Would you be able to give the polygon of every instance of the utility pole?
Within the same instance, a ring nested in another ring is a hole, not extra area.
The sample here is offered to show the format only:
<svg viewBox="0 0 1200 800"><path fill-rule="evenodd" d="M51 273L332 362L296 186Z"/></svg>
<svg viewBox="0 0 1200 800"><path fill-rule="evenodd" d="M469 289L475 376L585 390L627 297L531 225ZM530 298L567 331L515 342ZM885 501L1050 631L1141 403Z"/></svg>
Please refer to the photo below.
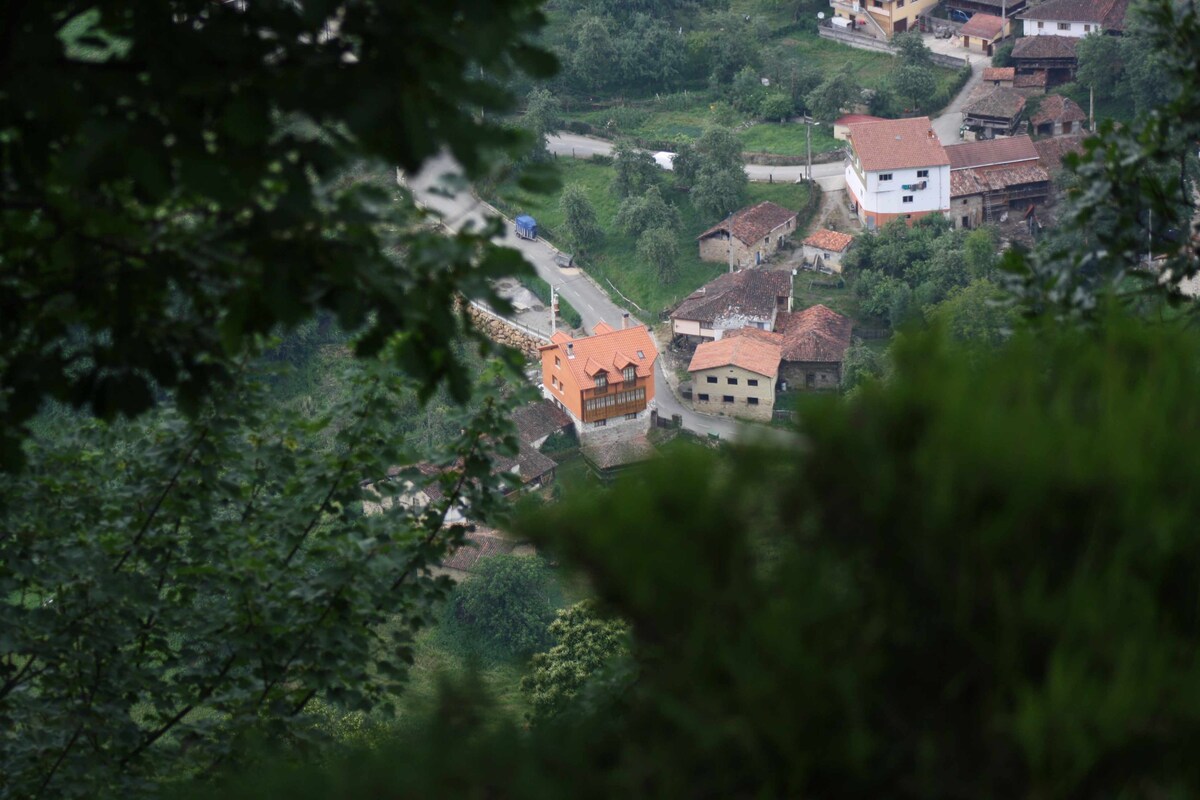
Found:
<svg viewBox="0 0 1200 800"><path fill-rule="evenodd" d="M550 323L552 336L556 331L557 292L556 288L552 283L551 285L550 306L549 310L550 314Z"/></svg>
<svg viewBox="0 0 1200 800"><path fill-rule="evenodd" d="M811 138L811 124L810 119L807 114L804 116L806 127L806 144L807 155L806 178L811 185L812 179L811 173L812 167Z"/></svg>
<svg viewBox="0 0 1200 800"><path fill-rule="evenodd" d="M1095 132L1094 119L1094 85L1089 87L1089 132Z"/></svg>

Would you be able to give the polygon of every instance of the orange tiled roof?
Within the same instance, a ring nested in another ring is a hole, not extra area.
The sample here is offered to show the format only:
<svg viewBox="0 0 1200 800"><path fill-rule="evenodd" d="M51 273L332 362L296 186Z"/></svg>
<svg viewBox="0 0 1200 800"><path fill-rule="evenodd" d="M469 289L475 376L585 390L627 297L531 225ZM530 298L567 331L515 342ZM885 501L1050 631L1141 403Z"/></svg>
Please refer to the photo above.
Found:
<svg viewBox="0 0 1200 800"><path fill-rule="evenodd" d="M976 12L959 30L959 35L970 36L991 40L1001 35L1006 21L998 16Z"/></svg>
<svg viewBox="0 0 1200 800"><path fill-rule="evenodd" d="M944 148L931 126L928 117L850 124L849 129L849 140L864 170L871 171L914 168L949 164Z"/></svg>
<svg viewBox="0 0 1200 800"><path fill-rule="evenodd" d="M852 243L853 237L847 234L826 229L819 229L804 240L801 244L835 252L842 252Z"/></svg>
<svg viewBox="0 0 1200 800"><path fill-rule="evenodd" d="M651 376L658 353L654 343L645 326L638 325L625 329L614 330L601 321L593 330L593 336L572 339L564 335L561 339L555 336L549 344L539 347L540 351L555 350L565 367L570 369L580 387L585 388L594 386L594 378L601 371L607 373L610 383L622 380L622 367L631 364L636 366L636 374L639 378Z"/></svg>
<svg viewBox="0 0 1200 800"><path fill-rule="evenodd" d="M1035 126L1050 122L1082 122L1088 118L1079 105L1072 100L1061 95L1051 94L1042 98L1037 111L1032 117L1030 121Z"/></svg>
<svg viewBox="0 0 1200 800"><path fill-rule="evenodd" d="M701 344L697 347L688 368L689 372L693 372L727 366L736 366L761 375L772 378L777 375L781 356L781 347L777 344L745 336L735 336Z"/></svg>
<svg viewBox="0 0 1200 800"><path fill-rule="evenodd" d="M983 71L983 81L1012 81L1015 77L1015 67L986 67Z"/></svg>
<svg viewBox="0 0 1200 800"><path fill-rule="evenodd" d="M702 239L715 233L728 231L736 238L746 244L757 242L777 227L796 217L797 213L769 201L764 201L756 205L740 210L721 222L702 233L697 238Z"/></svg>
<svg viewBox="0 0 1200 800"><path fill-rule="evenodd" d="M835 312L822 304L818 304L799 312L778 315L777 328L784 338L782 353L783 360L793 362L841 362L851 341L853 323L849 318Z"/></svg>
<svg viewBox="0 0 1200 800"><path fill-rule="evenodd" d="M1031 138L1026 135L1021 135L949 145L945 149L949 159L952 171L962 169L1037 160L1039 156Z"/></svg>

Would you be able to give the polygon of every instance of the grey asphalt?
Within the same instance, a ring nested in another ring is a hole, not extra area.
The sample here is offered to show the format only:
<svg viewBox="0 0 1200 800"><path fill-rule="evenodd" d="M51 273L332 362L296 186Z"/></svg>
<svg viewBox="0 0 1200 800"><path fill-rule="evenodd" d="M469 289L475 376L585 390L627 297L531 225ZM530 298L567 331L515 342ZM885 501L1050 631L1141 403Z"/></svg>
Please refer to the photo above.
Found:
<svg viewBox="0 0 1200 800"><path fill-rule="evenodd" d="M518 239L507 225L495 242L517 250L542 278L557 287L562 296L580 312L585 330L589 330L601 320L619 328L625 310L614 302L608 294L579 269L562 270L554 261L555 250L542 241ZM447 227L457 230L466 225L482 226L485 215L496 215L496 211L468 191L448 189L441 180L443 176L457 172L456 164L449 157L443 156L429 162L420 173L407 179L406 183L419 203L438 213ZM674 395L663 371L661 357L656 365L656 404L661 417L680 416L686 429L702 435L714 433L724 439L756 437L763 428L745 425L730 419L699 414L684 406ZM548 319L539 314L540 320L526 315L521 322L548 334ZM630 309L635 324L655 321L644 314L640 318L635 309ZM433 191L441 183L442 191Z"/></svg>

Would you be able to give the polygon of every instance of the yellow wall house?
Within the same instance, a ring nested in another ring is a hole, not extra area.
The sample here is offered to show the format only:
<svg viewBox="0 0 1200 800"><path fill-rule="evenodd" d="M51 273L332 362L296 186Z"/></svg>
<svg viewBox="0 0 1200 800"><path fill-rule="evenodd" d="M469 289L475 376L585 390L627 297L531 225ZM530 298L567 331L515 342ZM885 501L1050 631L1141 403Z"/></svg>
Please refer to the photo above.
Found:
<svg viewBox="0 0 1200 800"><path fill-rule="evenodd" d="M937 4L939 0L862 0L858 2L842 0L830 0L830 6L835 17L848 20L855 30L880 38L889 39L895 34L918 29L918 16L932 10Z"/></svg>
<svg viewBox="0 0 1200 800"><path fill-rule="evenodd" d="M689 367L693 385L693 406L697 411L763 421L771 421L775 398L775 383L780 364L781 348L777 345L747 337L736 337L704 343L698 346Z"/></svg>

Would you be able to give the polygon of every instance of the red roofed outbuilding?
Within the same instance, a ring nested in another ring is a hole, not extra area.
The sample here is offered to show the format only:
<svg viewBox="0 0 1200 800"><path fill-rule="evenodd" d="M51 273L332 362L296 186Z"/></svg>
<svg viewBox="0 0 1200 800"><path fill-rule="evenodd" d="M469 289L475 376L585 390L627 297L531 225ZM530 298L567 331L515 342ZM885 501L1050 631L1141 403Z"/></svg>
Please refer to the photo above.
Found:
<svg viewBox="0 0 1200 800"><path fill-rule="evenodd" d="M743 209L698 235L700 260L728 263L740 268L760 264L779 248L780 244L796 232L797 213L769 201L765 201Z"/></svg>

